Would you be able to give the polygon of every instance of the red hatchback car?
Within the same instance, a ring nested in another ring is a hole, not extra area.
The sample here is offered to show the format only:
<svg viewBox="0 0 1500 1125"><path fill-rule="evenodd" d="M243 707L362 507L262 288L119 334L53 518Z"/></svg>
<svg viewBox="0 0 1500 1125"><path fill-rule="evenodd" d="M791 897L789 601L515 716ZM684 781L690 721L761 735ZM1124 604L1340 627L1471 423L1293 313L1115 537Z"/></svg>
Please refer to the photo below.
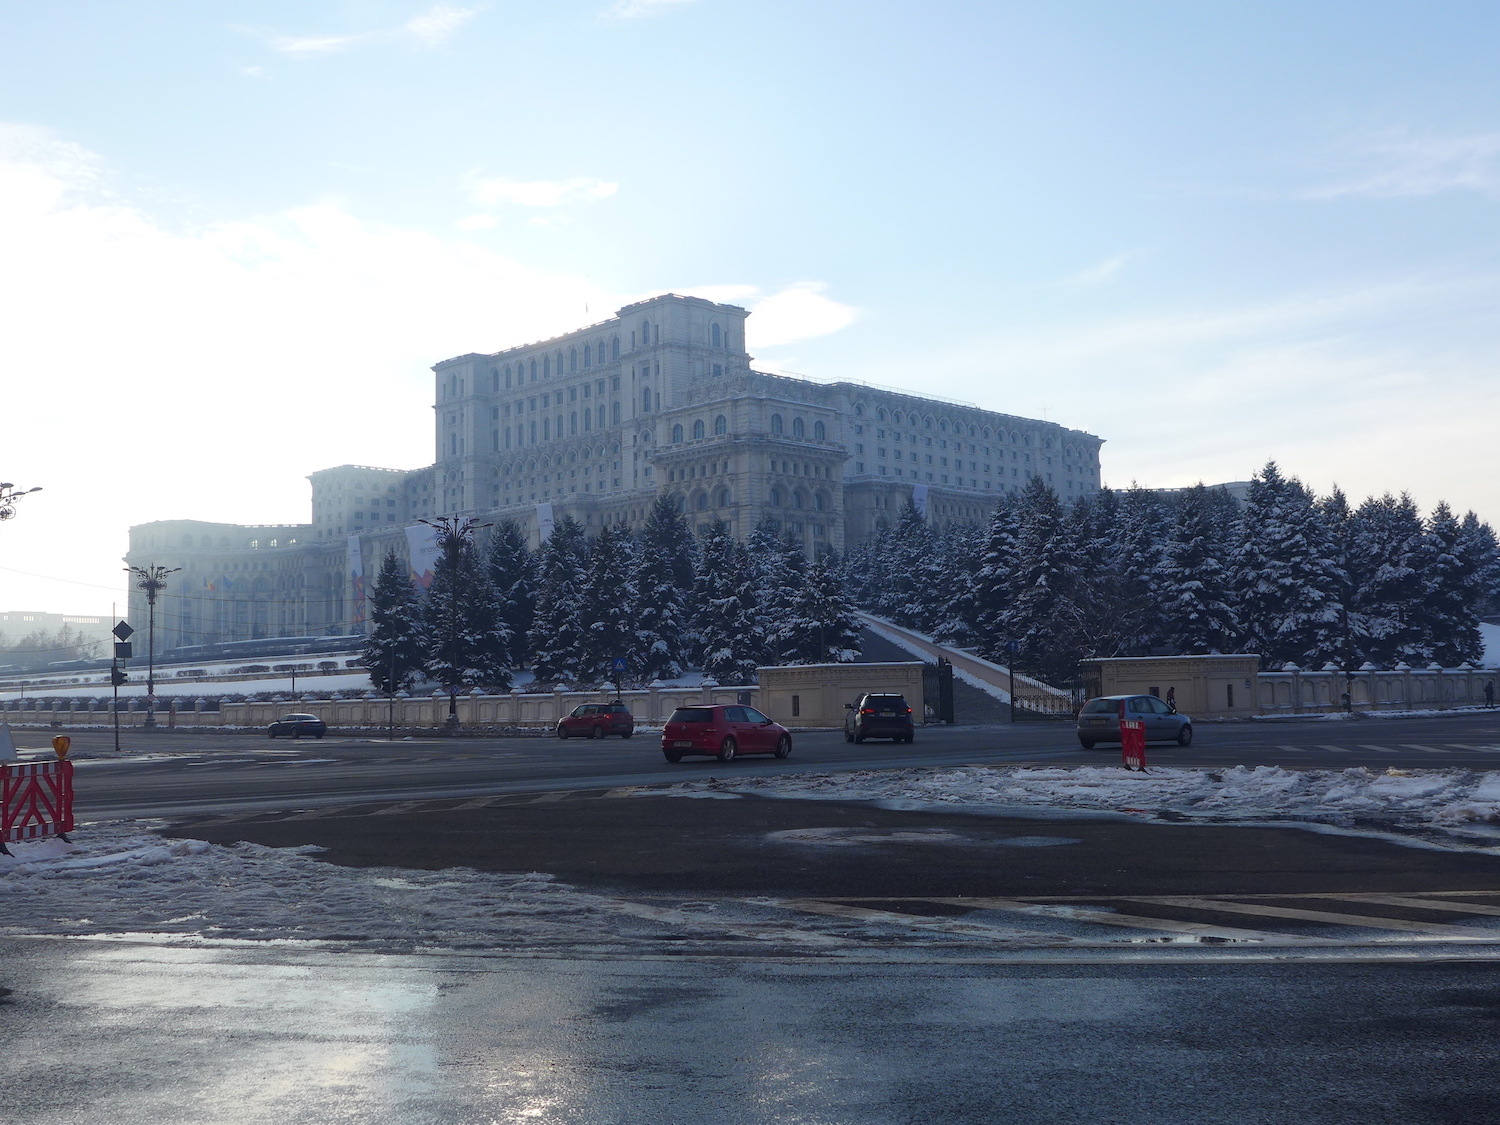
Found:
<svg viewBox="0 0 1500 1125"><path fill-rule="evenodd" d="M580 705L558 721L556 732L558 739L566 739L572 736L591 738L603 738L610 734L629 739L634 734L634 719L628 708L620 701L608 703Z"/></svg>
<svg viewBox="0 0 1500 1125"><path fill-rule="evenodd" d="M677 763L686 755L708 755L727 763L742 754L770 754L784 759L792 752L791 732L750 706L716 705L696 707L679 707L670 716L663 730L662 750L667 761Z"/></svg>

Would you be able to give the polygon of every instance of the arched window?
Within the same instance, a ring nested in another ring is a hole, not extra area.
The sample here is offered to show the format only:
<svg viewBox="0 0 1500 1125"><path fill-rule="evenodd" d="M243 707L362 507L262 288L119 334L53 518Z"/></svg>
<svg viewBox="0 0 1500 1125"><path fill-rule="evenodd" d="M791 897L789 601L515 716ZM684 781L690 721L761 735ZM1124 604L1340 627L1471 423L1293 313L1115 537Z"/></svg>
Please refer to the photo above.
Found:
<svg viewBox="0 0 1500 1125"><path fill-rule="evenodd" d="M685 512L686 508L686 497L679 496L676 500L676 508L679 513Z"/></svg>
<svg viewBox="0 0 1500 1125"><path fill-rule="evenodd" d="M898 425L902 424L903 416L900 411L896 411L892 416L892 420L894 424Z"/></svg>
<svg viewBox="0 0 1500 1125"><path fill-rule="evenodd" d="M542 362L542 375L543 379L550 378L551 368L550 361L550 357L544 356Z"/></svg>
<svg viewBox="0 0 1500 1125"><path fill-rule="evenodd" d="M503 371L505 389L509 390L512 386L512 372L510 366L506 365Z"/></svg>
<svg viewBox="0 0 1500 1125"><path fill-rule="evenodd" d="M931 416L926 416L923 420L924 428L929 429L933 429L933 420Z"/></svg>
<svg viewBox="0 0 1500 1125"><path fill-rule="evenodd" d="M620 340L618 336L612 337L611 348L611 360L618 360L620 355Z"/></svg>
<svg viewBox="0 0 1500 1125"><path fill-rule="evenodd" d="M651 408L651 389L648 387L643 389L642 402L642 408L643 412L649 412Z"/></svg>
<svg viewBox="0 0 1500 1125"><path fill-rule="evenodd" d="M684 439L684 431L681 424L675 424L672 430L672 443L681 443Z"/></svg>
<svg viewBox="0 0 1500 1125"><path fill-rule="evenodd" d="M968 436L972 438L976 436L976 428L972 424L968 426Z"/></svg>
<svg viewBox="0 0 1500 1125"><path fill-rule="evenodd" d="M877 419L881 421L886 421L887 413L884 408L879 408L877 411Z"/></svg>
<svg viewBox="0 0 1500 1125"><path fill-rule="evenodd" d="M854 408L856 416L863 416L865 412L865 408L863 403L856 403Z"/></svg>
<svg viewBox="0 0 1500 1125"><path fill-rule="evenodd" d="M716 322L711 327L711 346L717 349L722 347L722 336L720 327Z"/></svg>
<svg viewBox="0 0 1500 1125"><path fill-rule="evenodd" d="M569 372L576 372L578 368L578 357L576 348L570 348L569 353Z"/></svg>
<svg viewBox="0 0 1500 1125"><path fill-rule="evenodd" d="M717 504L717 508L726 508L730 506L730 491L726 488L721 488L718 493Z"/></svg>
<svg viewBox="0 0 1500 1125"><path fill-rule="evenodd" d="M769 501L770 505L774 507L780 507L782 504L782 494L779 488L774 487L770 490Z"/></svg>
<svg viewBox="0 0 1500 1125"><path fill-rule="evenodd" d="M947 420L943 420L940 424L940 431L944 433L948 433L949 426Z"/></svg>
<svg viewBox="0 0 1500 1125"><path fill-rule="evenodd" d="M693 422L693 436L694 440L700 440L704 438L705 434L705 423L700 419Z"/></svg>
<svg viewBox="0 0 1500 1125"><path fill-rule="evenodd" d="M697 511L703 511L707 509L708 505L708 498L706 493L700 493L696 496L695 507Z"/></svg>
<svg viewBox="0 0 1500 1125"><path fill-rule="evenodd" d="M649 320L643 320L641 327L641 346L648 346L651 342L651 324Z"/></svg>
<svg viewBox="0 0 1500 1125"><path fill-rule="evenodd" d="M569 427L569 434L576 435L578 431L578 416L576 411L570 412Z"/></svg>
<svg viewBox="0 0 1500 1125"><path fill-rule="evenodd" d="M814 440L821 442L826 441L826 427L823 421L819 420L814 422Z"/></svg>
<svg viewBox="0 0 1500 1125"><path fill-rule="evenodd" d="M822 493L814 494L814 509L820 512L825 510L825 498Z"/></svg>
<svg viewBox="0 0 1500 1125"><path fill-rule="evenodd" d="M530 378L532 382L536 382L538 375L538 365L536 360L532 359L530 362Z"/></svg>
<svg viewBox="0 0 1500 1125"><path fill-rule="evenodd" d="M805 499L803 495L800 491L794 491L792 495L792 507L795 509L803 509L805 505Z"/></svg>
<svg viewBox="0 0 1500 1125"><path fill-rule="evenodd" d="M779 435L783 433L783 422L782 417L778 414L771 415L771 432L775 435Z"/></svg>
<svg viewBox="0 0 1500 1125"><path fill-rule="evenodd" d="M805 427L802 418L798 417L793 419L792 428L792 434L794 438L800 439L805 437Z"/></svg>
<svg viewBox="0 0 1500 1125"><path fill-rule="evenodd" d="M715 418L714 425L714 431L715 435L723 435L727 433L727 420L725 416L720 415Z"/></svg>
<svg viewBox="0 0 1500 1125"><path fill-rule="evenodd" d="M592 366L592 352L591 345L585 343L583 350L583 365L586 369Z"/></svg>

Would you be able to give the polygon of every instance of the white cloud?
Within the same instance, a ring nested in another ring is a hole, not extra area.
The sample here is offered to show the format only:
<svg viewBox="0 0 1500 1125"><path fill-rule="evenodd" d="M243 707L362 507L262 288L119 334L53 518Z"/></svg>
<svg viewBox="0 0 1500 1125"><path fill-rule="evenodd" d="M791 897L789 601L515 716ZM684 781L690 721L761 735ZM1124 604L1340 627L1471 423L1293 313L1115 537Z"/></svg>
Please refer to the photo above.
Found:
<svg viewBox="0 0 1500 1125"><path fill-rule="evenodd" d="M413 17L398 27L337 35L296 36L274 35L267 37L268 44L278 52L296 57L308 57L339 53L363 46L405 41L432 48L442 45L461 27L480 13L482 6L464 8L446 4L439 4Z"/></svg>
<svg viewBox="0 0 1500 1125"><path fill-rule="evenodd" d="M469 231L491 229L495 227L498 221L495 216L480 213L467 216L458 220L456 225L461 229Z"/></svg>
<svg viewBox="0 0 1500 1125"><path fill-rule="evenodd" d="M1337 160L1346 168L1323 184L1301 193L1308 199L1333 199L1353 196L1393 198L1431 195L1449 191L1475 191L1494 194L1500 187L1500 132L1464 135L1417 137L1390 135L1346 145Z"/></svg>
<svg viewBox="0 0 1500 1125"><path fill-rule="evenodd" d="M268 72L266 68L259 66L239 66L239 70L241 74L247 77L258 78L263 78L268 76Z"/></svg>
<svg viewBox="0 0 1500 1125"><path fill-rule="evenodd" d="M1085 269L1065 279L1065 284L1078 287L1092 287L1100 285L1109 280L1122 268L1127 259L1127 255L1117 255Z"/></svg>
<svg viewBox="0 0 1500 1125"><path fill-rule="evenodd" d="M519 181L509 178L478 179L473 183L471 195L476 201L483 204L507 203L536 208L551 208L574 202L596 202L614 195L618 189L619 184L590 177L574 177L566 180Z"/></svg>
<svg viewBox="0 0 1500 1125"><path fill-rule="evenodd" d="M752 314L746 323L747 346L752 352L757 348L777 347L834 333L852 324L860 314L860 310L826 297L826 283L809 281L796 283L767 294L757 287L744 285L714 285L679 288L672 291L745 307ZM774 362L769 360L759 366L770 371Z"/></svg>
<svg viewBox="0 0 1500 1125"><path fill-rule="evenodd" d="M662 14L669 8L694 1L692 0L617 0L605 13L610 18L623 20L654 16Z"/></svg>

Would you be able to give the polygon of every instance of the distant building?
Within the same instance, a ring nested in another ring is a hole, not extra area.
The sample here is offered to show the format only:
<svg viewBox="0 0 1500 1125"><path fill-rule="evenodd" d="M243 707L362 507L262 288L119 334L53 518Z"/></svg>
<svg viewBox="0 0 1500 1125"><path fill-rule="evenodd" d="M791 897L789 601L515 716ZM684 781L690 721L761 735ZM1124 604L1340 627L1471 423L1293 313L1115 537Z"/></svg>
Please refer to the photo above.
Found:
<svg viewBox="0 0 1500 1125"><path fill-rule="evenodd" d="M740 537L768 516L796 535L810 555L866 541L913 499L936 526L983 521L999 497L1041 476L1066 500L1100 488L1099 437L1051 423L852 381L825 383L755 372L744 345L746 309L669 293L624 307L614 317L556 338L488 354L466 354L435 364L435 464L412 472L350 465L313 472L311 523L256 527L186 521L160 521L131 528L128 562L181 566L158 607L159 647L268 636L361 630L353 561L371 576L387 551L406 552L405 526L424 518L455 513L516 520L536 544L554 521L570 515L587 528L639 524L658 495L670 495L699 529L720 518ZM145 621L143 597L132 592L132 620Z"/></svg>

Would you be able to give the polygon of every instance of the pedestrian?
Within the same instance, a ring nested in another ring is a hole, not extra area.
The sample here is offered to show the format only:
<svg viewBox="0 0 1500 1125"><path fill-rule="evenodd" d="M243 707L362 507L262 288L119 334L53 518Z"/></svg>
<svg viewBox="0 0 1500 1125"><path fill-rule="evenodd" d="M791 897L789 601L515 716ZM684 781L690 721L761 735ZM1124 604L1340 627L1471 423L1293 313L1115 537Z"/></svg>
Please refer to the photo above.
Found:
<svg viewBox="0 0 1500 1125"><path fill-rule="evenodd" d="M1166 703L1170 712L1174 714L1177 713L1177 706L1175 700L1175 686L1169 686L1166 697Z"/></svg>
<svg viewBox="0 0 1500 1125"><path fill-rule="evenodd" d="M1484 689L1485 700L1487 708L1493 708L1495 704L1494 702L1495 694L1494 682L1492 680L1486 682Z"/></svg>

